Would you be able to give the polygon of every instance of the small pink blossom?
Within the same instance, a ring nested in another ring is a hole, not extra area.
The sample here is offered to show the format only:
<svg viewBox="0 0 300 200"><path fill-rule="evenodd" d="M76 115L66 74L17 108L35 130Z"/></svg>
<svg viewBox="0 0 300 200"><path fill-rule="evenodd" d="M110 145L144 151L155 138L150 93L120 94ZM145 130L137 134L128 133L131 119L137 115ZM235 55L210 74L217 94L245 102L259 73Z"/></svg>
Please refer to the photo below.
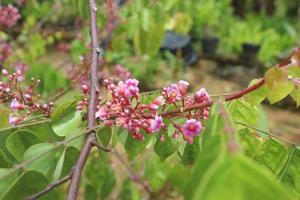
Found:
<svg viewBox="0 0 300 200"><path fill-rule="evenodd" d="M83 84L81 87L82 87L82 90L84 94L88 94L89 90L89 89L88 85Z"/></svg>
<svg viewBox="0 0 300 200"><path fill-rule="evenodd" d="M19 102L16 98L14 98L11 103L10 106L11 109L14 110L20 110L24 109L24 105Z"/></svg>
<svg viewBox="0 0 300 200"><path fill-rule="evenodd" d="M9 124L12 126L18 125L21 121L22 122L23 119L20 117L16 117L12 114L10 114L9 119Z"/></svg>
<svg viewBox="0 0 300 200"><path fill-rule="evenodd" d="M149 130L151 133L158 132L161 128L163 125L163 120L161 116L157 116L157 114L154 119L150 119L149 122L150 120L150 125Z"/></svg>
<svg viewBox="0 0 300 200"><path fill-rule="evenodd" d="M95 114L95 118L98 119L98 118L102 120L108 119L107 118L109 115L108 109L104 107L101 107Z"/></svg>
<svg viewBox="0 0 300 200"><path fill-rule="evenodd" d="M202 127L201 122L200 122L195 119L191 119L187 120L185 124L183 126L183 131L184 135L186 135L190 137L193 137L199 134L199 133L202 129Z"/></svg>
<svg viewBox="0 0 300 200"><path fill-rule="evenodd" d="M168 103L174 103L179 100L180 100L181 95L178 88L177 84L171 84L171 85L165 88L164 87L163 94L164 97Z"/></svg>
<svg viewBox="0 0 300 200"><path fill-rule="evenodd" d="M180 80L177 85L178 85L178 88L181 95L184 96L186 93L187 89L190 84L186 81L182 80Z"/></svg>
<svg viewBox="0 0 300 200"><path fill-rule="evenodd" d="M211 100L211 99L205 88L201 88L199 91L198 90L194 96L195 103L203 103L210 102Z"/></svg>
<svg viewBox="0 0 300 200"><path fill-rule="evenodd" d="M159 96L149 105L149 109L153 110L157 110L159 107L160 106L164 104L165 102L164 98L162 97L164 96Z"/></svg>
<svg viewBox="0 0 300 200"><path fill-rule="evenodd" d="M5 69L3 69L2 72L3 75L6 76L10 73Z"/></svg>

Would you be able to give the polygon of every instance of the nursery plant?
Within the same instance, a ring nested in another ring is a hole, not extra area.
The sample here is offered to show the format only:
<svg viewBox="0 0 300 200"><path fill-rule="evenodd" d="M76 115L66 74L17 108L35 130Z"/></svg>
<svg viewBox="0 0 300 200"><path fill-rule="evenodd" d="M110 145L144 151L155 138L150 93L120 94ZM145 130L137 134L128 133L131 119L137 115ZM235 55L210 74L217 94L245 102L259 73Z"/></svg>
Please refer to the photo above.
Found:
<svg viewBox="0 0 300 200"><path fill-rule="evenodd" d="M126 80L117 80L113 78L105 78L99 85L99 76L103 71L105 51L98 34L105 28L98 26L97 17L101 10L95 0L90 0L85 2L89 12L90 54L88 58L88 80L81 84L82 95L75 96L70 94L67 89L46 101L41 94L40 85L44 83L46 75L41 78L34 78L36 72L39 76L43 71L34 66L35 73L31 73L23 68L12 68L5 64L1 70L0 93L0 199L6 200L37 199L147 199L234 199L277 199L282 200L300 198L299 178L300 152L298 144L280 137L270 131L261 103L266 98L272 105L290 95L295 102L295 106L300 106L300 49L296 48L286 59L266 71L265 76L254 80L245 89L228 94L220 95L211 94L200 85L197 92L190 94L188 90L191 84L185 80L179 80L158 90L143 93L140 88L141 81L129 77L127 72L119 66L119 74L124 75ZM148 35L147 28L157 25L160 32L160 22L157 18L148 25L138 24L139 32L134 33L141 52L153 44L152 37ZM106 9L112 9L114 4L112 0L106 0ZM145 15L148 10L140 10L135 18ZM160 2L150 1L151 6L156 7ZM108 31L113 42L113 31ZM107 12L108 18L112 12Z"/></svg>

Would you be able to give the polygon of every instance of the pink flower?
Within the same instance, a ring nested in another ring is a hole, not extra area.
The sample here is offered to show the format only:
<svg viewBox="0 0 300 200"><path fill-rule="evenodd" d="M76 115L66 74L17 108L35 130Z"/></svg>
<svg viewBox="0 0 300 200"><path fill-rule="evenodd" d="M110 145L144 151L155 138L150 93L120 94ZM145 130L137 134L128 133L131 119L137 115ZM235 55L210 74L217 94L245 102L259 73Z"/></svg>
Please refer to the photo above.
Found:
<svg viewBox="0 0 300 200"><path fill-rule="evenodd" d="M126 85L129 86L133 86L137 87L139 83L139 81L135 79L129 79L125 81Z"/></svg>
<svg viewBox="0 0 300 200"><path fill-rule="evenodd" d="M5 69L3 69L2 72L3 75L6 76L10 73Z"/></svg>
<svg viewBox="0 0 300 200"><path fill-rule="evenodd" d="M153 110L157 110L159 107L160 106L164 104L165 102L164 98L162 97L164 96L159 96L150 104L149 105L149 109Z"/></svg>
<svg viewBox="0 0 300 200"><path fill-rule="evenodd" d="M182 80L180 80L177 85L178 85L178 88L181 95L184 96L186 94L187 88L190 84L186 81Z"/></svg>
<svg viewBox="0 0 300 200"><path fill-rule="evenodd" d="M200 122L195 119L191 119L187 120L185 124L183 126L183 131L184 135L186 135L190 137L193 137L199 134L199 133L202 129L202 127L201 122Z"/></svg>
<svg viewBox="0 0 300 200"><path fill-rule="evenodd" d="M161 116L156 115L154 119L151 119L149 120L150 122L149 132L153 133L154 132L158 132L161 128L163 125L163 120Z"/></svg>
<svg viewBox="0 0 300 200"><path fill-rule="evenodd" d="M9 119L9 124L12 126L18 125L22 120L22 118L16 117L14 115L10 114Z"/></svg>
<svg viewBox="0 0 300 200"><path fill-rule="evenodd" d="M98 118L102 120L106 120L108 118L109 114L108 109L105 107L101 107L95 114L95 118L97 119Z"/></svg>
<svg viewBox="0 0 300 200"><path fill-rule="evenodd" d="M20 110L24 109L24 105L19 102L16 98L14 98L11 103L10 106L11 109L14 110Z"/></svg>
<svg viewBox="0 0 300 200"><path fill-rule="evenodd" d="M82 90L84 94L88 94L89 89L88 85L83 84L81 87L82 87Z"/></svg>
<svg viewBox="0 0 300 200"><path fill-rule="evenodd" d="M211 100L211 99L205 88L201 88L199 91L198 90L194 96L195 103L201 103L210 102Z"/></svg>
<svg viewBox="0 0 300 200"><path fill-rule="evenodd" d="M117 86L116 90L119 96L124 97L128 99L132 97L134 97L138 96L139 90L138 86L139 82L135 79L129 79L125 81L125 84L123 81L119 81Z"/></svg>
<svg viewBox="0 0 300 200"><path fill-rule="evenodd" d="M168 103L174 103L179 100L180 100L181 95L178 88L177 84L171 84L171 85L165 88L164 87L163 94L163 95Z"/></svg>

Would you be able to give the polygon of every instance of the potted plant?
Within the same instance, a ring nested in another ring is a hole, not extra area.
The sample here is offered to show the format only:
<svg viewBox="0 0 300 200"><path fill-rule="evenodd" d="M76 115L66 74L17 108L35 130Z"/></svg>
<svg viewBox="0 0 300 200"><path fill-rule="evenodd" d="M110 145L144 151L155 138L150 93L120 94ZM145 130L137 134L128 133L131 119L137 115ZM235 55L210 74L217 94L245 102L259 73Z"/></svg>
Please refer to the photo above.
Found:
<svg viewBox="0 0 300 200"><path fill-rule="evenodd" d="M201 39L202 45L202 50L203 54L210 55L216 55L219 43L218 30L223 17L227 17L230 12L230 1L226 0L219 1L215 0L205 0L207 1L202 1L195 3L194 26L194 31L197 39Z"/></svg>

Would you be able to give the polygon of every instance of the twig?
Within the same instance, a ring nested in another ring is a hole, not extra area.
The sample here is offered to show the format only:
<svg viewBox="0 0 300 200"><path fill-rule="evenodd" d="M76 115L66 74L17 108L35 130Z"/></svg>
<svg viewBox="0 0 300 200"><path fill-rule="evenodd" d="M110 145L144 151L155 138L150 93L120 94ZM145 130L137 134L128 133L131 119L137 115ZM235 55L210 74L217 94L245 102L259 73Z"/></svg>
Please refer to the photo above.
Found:
<svg viewBox="0 0 300 200"><path fill-rule="evenodd" d="M63 184L69 180L70 180L70 179L72 175L72 173L70 173L70 174L57 181L53 183L48 185L45 189L31 196L26 198L25 200L35 200L52 190L57 187L61 185L62 184Z"/></svg>
<svg viewBox="0 0 300 200"><path fill-rule="evenodd" d="M248 124L241 122L235 122L235 123L246 127L252 129L256 131L258 131L262 133L275 138L283 142L284 142L293 146L297 146L297 144L291 141L287 140L284 139L278 136L268 132L262 130L258 128Z"/></svg>
<svg viewBox="0 0 300 200"><path fill-rule="evenodd" d="M146 182L137 174L134 171L123 158L117 150L112 148L106 148L102 146L98 143L96 142L92 142L91 144L96 147L103 151L112 153L112 154L116 156L116 157L120 162L126 169L128 173L131 180L136 183L140 185L148 192L150 196L153 196L153 194L152 190Z"/></svg>
<svg viewBox="0 0 300 200"><path fill-rule="evenodd" d="M96 13L98 9L97 9L95 0L89 0L90 27L91 43L91 52L92 58L91 56L90 79L90 90L88 110L88 118L87 120L88 124L88 128L95 126L95 114L97 99L97 93L100 92L98 87L97 72L98 61L100 56L101 56L99 46L99 42L97 26L97 18ZM74 168L74 171L71 178L71 182L69 188L66 200L75 200L78 193L80 180L82 172L89 154L92 146L91 144L95 141L95 131L89 132L84 145L81 151L78 159Z"/></svg>
<svg viewBox="0 0 300 200"><path fill-rule="evenodd" d="M82 73L78 78L77 78L70 83L65 89L61 91L50 100L51 101L55 101L62 96L68 91L71 89L72 89L73 85L78 81L85 75L86 75L87 72Z"/></svg>
<svg viewBox="0 0 300 200"><path fill-rule="evenodd" d="M101 150L105 152L112 152L112 149L108 148L106 148L102 146L98 143L94 141L91 143L91 145L96 147Z"/></svg>
<svg viewBox="0 0 300 200"><path fill-rule="evenodd" d="M50 122L50 119L47 119L43 120L35 122L27 123L23 123L19 125L14 126L0 129L0 133L4 131L10 130L11 129L20 128L33 125L41 124L46 122Z"/></svg>
<svg viewBox="0 0 300 200"><path fill-rule="evenodd" d="M112 148L112 152L120 162L126 169L128 173L131 180L136 183L142 186L144 189L149 195L149 196L153 196L153 192L151 188L150 188L148 183L141 178L139 174L136 174L132 168L130 167L119 153L117 150L113 149Z"/></svg>

